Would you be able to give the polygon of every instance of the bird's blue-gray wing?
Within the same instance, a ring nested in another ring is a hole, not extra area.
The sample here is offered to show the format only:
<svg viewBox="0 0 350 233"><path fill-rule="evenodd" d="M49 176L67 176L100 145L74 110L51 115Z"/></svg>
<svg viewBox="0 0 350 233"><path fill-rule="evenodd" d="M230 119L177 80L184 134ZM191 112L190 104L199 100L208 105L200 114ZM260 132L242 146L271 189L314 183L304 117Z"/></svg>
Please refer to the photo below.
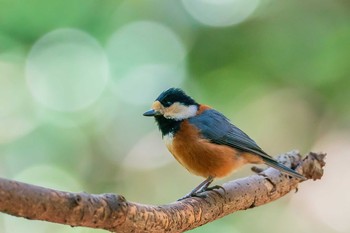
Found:
<svg viewBox="0 0 350 233"><path fill-rule="evenodd" d="M259 155L263 157L267 157L271 158L268 154L263 151L250 137L241 130L231 123L224 115L214 109L210 109L205 111L201 114L197 116L193 117L189 119L189 123L192 124L198 128L203 137L209 140L214 143L221 145L226 145L238 149L242 151L249 152Z"/></svg>

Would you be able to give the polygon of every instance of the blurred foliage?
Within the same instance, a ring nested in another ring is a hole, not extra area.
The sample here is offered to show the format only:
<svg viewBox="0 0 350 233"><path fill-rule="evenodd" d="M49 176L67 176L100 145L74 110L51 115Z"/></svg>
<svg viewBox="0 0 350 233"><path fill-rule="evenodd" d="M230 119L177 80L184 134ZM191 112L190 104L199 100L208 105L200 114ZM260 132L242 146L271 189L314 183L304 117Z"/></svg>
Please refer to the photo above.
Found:
<svg viewBox="0 0 350 233"><path fill-rule="evenodd" d="M220 1L211 0L175 1L147 0L143 1L81 0L68 1L18 0L0 0L0 176L73 192L83 191L96 193L115 192L124 195L131 201L159 204L171 202L191 190L202 178L192 176L177 164L170 154L166 151L153 121L141 115L164 88L178 85L199 101L209 104L225 114L250 135L269 153L275 154L297 148L304 152L311 150L325 150L330 156L327 173L334 174L315 184L306 184L300 191L272 204L232 215L195 230L194 232L322 232L350 232L350 224L344 216L349 216L350 201L333 196L340 192L344 197L350 195L349 184L337 185L339 176L350 177L346 164L349 158L350 77L350 3L343 0L278 1L274 0ZM24 220L0 214L0 232L95 232L99 231ZM251 174L247 167L225 180ZM327 197L329 190L334 193L331 199ZM327 189L330 185L338 191ZM245 16L238 12L248 12Z"/></svg>

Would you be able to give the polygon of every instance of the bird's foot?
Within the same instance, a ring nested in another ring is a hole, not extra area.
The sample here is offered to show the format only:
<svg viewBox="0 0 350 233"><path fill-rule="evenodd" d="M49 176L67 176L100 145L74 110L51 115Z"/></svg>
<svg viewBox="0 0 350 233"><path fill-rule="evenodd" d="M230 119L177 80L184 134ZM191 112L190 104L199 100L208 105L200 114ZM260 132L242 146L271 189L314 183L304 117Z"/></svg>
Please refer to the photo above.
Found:
<svg viewBox="0 0 350 233"><path fill-rule="evenodd" d="M213 185L215 186L208 187L204 190L207 191L212 191L216 193L222 197L224 196L218 191L218 190L222 189L225 194L226 194L226 191L222 186L218 185Z"/></svg>
<svg viewBox="0 0 350 233"><path fill-rule="evenodd" d="M226 191L222 186L218 185L213 185L215 186L208 187L204 187L195 192L192 192L177 200L178 201L180 201L191 197L206 198L208 197L207 191L213 191L219 195L222 196L222 195L219 191L218 193L218 189L222 189L226 194Z"/></svg>
<svg viewBox="0 0 350 233"><path fill-rule="evenodd" d="M213 185L215 186L208 187L203 191L215 191L217 189L222 189L226 194L226 191L222 186L218 185Z"/></svg>

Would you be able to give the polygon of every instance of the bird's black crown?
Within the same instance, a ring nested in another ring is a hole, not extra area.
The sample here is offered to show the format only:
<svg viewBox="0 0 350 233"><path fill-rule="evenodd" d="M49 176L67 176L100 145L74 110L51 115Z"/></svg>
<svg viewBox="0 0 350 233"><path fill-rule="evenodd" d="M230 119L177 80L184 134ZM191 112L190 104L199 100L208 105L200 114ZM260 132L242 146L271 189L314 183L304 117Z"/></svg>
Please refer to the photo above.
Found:
<svg viewBox="0 0 350 233"><path fill-rule="evenodd" d="M186 95L184 91L179 88L171 88L161 93L156 100L158 100L164 107L168 107L172 105L173 103L178 102L182 104L187 106L194 105L198 105L190 96Z"/></svg>

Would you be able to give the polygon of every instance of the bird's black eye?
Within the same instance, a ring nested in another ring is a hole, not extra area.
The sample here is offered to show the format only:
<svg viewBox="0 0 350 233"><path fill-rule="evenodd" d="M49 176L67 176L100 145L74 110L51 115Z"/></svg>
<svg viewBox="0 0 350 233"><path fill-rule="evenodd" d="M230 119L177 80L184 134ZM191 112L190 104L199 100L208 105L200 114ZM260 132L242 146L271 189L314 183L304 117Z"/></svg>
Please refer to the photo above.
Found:
<svg viewBox="0 0 350 233"><path fill-rule="evenodd" d="M172 104L172 102L170 101L166 101L162 103L164 107L170 107Z"/></svg>

